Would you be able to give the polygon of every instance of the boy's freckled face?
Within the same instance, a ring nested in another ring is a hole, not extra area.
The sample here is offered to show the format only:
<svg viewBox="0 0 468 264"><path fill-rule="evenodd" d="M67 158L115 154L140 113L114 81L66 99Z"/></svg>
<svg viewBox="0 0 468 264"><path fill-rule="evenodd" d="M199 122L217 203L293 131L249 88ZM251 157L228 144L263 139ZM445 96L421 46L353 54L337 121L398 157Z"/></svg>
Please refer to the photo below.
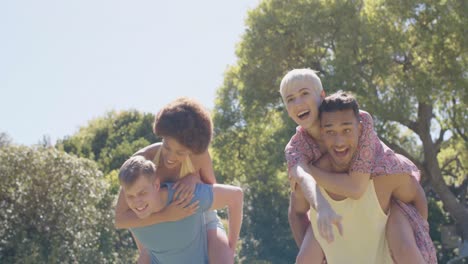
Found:
<svg viewBox="0 0 468 264"><path fill-rule="evenodd" d="M320 105L321 101L321 97L319 93L315 90L310 82L297 82L283 92L282 97L286 107L289 116L299 125L307 129L311 126L315 125L318 120L318 109Z"/></svg>

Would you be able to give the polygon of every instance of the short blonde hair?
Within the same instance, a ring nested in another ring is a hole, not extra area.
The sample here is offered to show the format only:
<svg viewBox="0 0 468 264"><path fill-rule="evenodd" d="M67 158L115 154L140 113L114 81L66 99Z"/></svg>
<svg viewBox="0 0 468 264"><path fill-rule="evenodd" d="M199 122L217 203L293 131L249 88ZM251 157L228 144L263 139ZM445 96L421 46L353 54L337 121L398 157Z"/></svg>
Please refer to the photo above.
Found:
<svg viewBox="0 0 468 264"><path fill-rule="evenodd" d="M316 91L319 96L323 89L321 81L317 74L314 70L307 68L303 68L301 69L294 69L288 72L283 78L280 85L280 93L283 98L284 92L289 89L296 84L300 82L307 82L312 84L312 88Z"/></svg>

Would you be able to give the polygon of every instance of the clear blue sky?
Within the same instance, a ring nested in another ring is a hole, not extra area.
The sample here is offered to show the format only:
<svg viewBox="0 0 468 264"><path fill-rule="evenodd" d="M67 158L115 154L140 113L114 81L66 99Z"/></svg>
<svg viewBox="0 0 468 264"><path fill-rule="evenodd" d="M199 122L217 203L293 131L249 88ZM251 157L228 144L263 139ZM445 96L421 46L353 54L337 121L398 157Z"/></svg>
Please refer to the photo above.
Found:
<svg viewBox="0 0 468 264"><path fill-rule="evenodd" d="M245 20L248 10L258 6L259 0L160 1L156 0L127 1L117 0L44 0L40 1L26 0L3 0L0 4L0 132L6 132L15 143L28 145L37 143L46 134L54 141L74 133L91 119L102 116L110 110L135 109L146 112L155 112L163 105L180 96L189 96L197 99L211 109L214 105L215 93L222 83L225 69L236 62L235 49L245 29Z"/></svg>

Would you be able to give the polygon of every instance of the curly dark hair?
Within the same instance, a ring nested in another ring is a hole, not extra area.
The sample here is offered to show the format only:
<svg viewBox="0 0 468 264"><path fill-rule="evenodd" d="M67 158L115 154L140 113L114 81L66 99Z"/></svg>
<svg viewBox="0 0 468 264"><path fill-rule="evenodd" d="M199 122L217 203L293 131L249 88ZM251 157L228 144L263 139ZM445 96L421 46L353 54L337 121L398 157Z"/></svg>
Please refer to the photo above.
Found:
<svg viewBox="0 0 468 264"><path fill-rule="evenodd" d="M202 105L193 99L182 97L170 103L160 110L156 116L153 127L153 131L157 136L162 137L168 136L176 139L178 143L188 148L195 154L201 154L207 150L212 138L213 131L213 127L210 114Z"/></svg>

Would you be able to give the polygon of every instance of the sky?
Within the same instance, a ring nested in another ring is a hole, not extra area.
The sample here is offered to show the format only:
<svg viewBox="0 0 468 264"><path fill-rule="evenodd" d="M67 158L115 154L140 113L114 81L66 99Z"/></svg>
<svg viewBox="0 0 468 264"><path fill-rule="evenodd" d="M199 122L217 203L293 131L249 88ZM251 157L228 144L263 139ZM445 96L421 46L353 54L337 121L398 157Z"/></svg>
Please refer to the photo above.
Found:
<svg viewBox="0 0 468 264"><path fill-rule="evenodd" d="M36 144L46 135L52 142L74 134L91 119L103 116L109 111L136 109L143 112L157 113L158 109L178 97L185 96L194 98L212 110L217 90L223 84L223 75L228 66L236 63L235 49L245 30L245 21L248 11L258 6L259 0L216 0L186 1L174 0L169 1L151 0L128 1L118 0L2 0L0 4L0 133L7 133L14 143L28 145Z"/></svg>

